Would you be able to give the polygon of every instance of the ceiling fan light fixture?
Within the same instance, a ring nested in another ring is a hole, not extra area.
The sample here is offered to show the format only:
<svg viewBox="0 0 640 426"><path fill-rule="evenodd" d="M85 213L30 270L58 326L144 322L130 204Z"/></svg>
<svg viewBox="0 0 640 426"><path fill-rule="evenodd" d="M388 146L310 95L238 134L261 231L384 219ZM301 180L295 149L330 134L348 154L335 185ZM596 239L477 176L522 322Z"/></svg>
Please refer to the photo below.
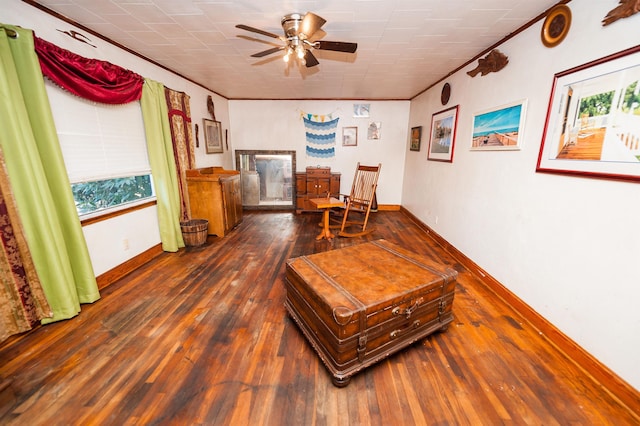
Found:
<svg viewBox="0 0 640 426"><path fill-rule="evenodd" d="M298 13L294 13L286 15L282 18L281 23L284 32L284 36L279 36L270 32L242 24L235 25L236 27L244 30L249 31L269 37L279 39L284 42L284 46L280 47L274 47L257 53L250 56L259 58L284 50L285 52L283 59L285 63L290 62L291 57L295 52L297 63L311 67L318 65L318 61L311 51L316 50L325 50L349 53L355 53L357 49L357 43L335 41L313 40L313 36L317 33L326 22L323 18L310 12L303 15Z"/></svg>
<svg viewBox="0 0 640 426"><path fill-rule="evenodd" d="M287 63L289 62L291 56L294 52L292 48L287 46L285 54L283 58L284 62Z"/></svg>

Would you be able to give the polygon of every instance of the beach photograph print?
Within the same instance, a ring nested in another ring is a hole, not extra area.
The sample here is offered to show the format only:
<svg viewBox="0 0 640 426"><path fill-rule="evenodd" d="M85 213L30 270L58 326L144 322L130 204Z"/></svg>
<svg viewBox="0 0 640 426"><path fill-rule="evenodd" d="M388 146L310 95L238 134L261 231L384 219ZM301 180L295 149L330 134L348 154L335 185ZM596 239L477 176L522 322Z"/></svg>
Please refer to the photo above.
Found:
<svg viewBox="0 0 640 426"><path fill-rule="evenodd" d="M640 46L633 48L587 64L556 74L549 106L537 168L538 172L573 174L594 177L636 181L640 181Z"/></svg>
<svg viewBox="0 0 640 426"><path fill-rule="evenodd" d="M436 113L432 115L430 138L427 159L437 161L452 162L454 149L458 110L458 105Z"/></svg>
<svg viewBox="0 0 640 426"><path fill-rule="evenodd" d="M513 103L500 106L474 115L473 122L472 150L520 150L520 141L523 130L524 119L526 106L526 100L522 100Z"/></svg>

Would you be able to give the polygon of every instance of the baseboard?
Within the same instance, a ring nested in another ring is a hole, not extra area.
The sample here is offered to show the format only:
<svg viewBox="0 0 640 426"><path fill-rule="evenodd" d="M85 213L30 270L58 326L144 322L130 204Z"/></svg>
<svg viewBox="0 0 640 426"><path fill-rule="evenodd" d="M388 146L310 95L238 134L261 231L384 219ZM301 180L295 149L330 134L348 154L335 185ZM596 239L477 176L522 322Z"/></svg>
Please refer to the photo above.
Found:
<svg viewBox="0 0 640 426"><path fill-rule="evenodd" d="M163 253L162 244L158 244L108 271L96 277L97 283L100 290L112 283L127 275L157 256Z"/></svg>
<svg viewBox="0 0 640 426"><path fill-rule="evenodd" d="M590 376L618 401L632 412L640 419L640 393L633 387L604 365L579 345L563 333L552 324L493 277L420 220L405 208L401 207L401 211L422 229L438 244L471 272L484 285L501 299L521 314L540 334Z"/></svg>
<svg viewBox="0 0 640 426"><path fill-rule="evenodd" d="M379 204L377 208L378 211L399 211L401 210L401 206L399 205L387 205Z"/></svg>

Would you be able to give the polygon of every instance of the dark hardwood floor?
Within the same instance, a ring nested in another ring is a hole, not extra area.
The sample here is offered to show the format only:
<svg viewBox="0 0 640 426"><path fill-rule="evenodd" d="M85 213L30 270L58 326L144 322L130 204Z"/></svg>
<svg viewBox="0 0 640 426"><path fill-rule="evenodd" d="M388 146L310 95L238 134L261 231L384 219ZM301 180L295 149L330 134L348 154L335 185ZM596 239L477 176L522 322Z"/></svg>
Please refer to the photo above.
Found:
<svg viewBox="0 0 640 426"><path fill-rule="evenodd" d="M317 242L319 214L246 213L243 223L223 239L210 236L205 246L164 254L102 291L102 300L84 307L80 315L71 320L44 326L26 335L8 340L0 349L0 376L11 381L0 393L0 425L122 425L129 424L228 425L393 425L397 424L470 425L638 425L640 420L554 347L510 307L506 305L444 251L401 212L372 213L371 223L377 231L366 237ZM336 388L318 358L283 308L285 260L289 258L381 238L442 261L460 271L453 308L455 320L446 332L433 335L354 376L347 388Z"/></svg>

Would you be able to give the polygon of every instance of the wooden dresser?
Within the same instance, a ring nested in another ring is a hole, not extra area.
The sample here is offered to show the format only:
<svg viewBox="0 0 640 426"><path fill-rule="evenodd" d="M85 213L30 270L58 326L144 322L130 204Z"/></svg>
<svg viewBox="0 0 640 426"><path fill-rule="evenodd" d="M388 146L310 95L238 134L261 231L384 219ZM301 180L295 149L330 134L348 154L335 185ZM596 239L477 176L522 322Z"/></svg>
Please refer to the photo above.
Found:
<svg viewBox="0 0 640 426"><path fill-rule="evenodd" d="M240 172L233 170L226 170L220 167L210 167L206 168L187 170L186 175L191 212L191 218L208 220L208 234L222 237L242 221L242 197L240 177Z"/></svg>
<svg viewBox="0 0 640 426"><path fill-rule="evenodd" d="M340 188L340 173L332 173L330 167L307 167L305 172L296 172L296 213L308 211L318 211L314 205L309 202L310 199L322 197L326 197L328 192L332 197L339 198Z"/></svg>

